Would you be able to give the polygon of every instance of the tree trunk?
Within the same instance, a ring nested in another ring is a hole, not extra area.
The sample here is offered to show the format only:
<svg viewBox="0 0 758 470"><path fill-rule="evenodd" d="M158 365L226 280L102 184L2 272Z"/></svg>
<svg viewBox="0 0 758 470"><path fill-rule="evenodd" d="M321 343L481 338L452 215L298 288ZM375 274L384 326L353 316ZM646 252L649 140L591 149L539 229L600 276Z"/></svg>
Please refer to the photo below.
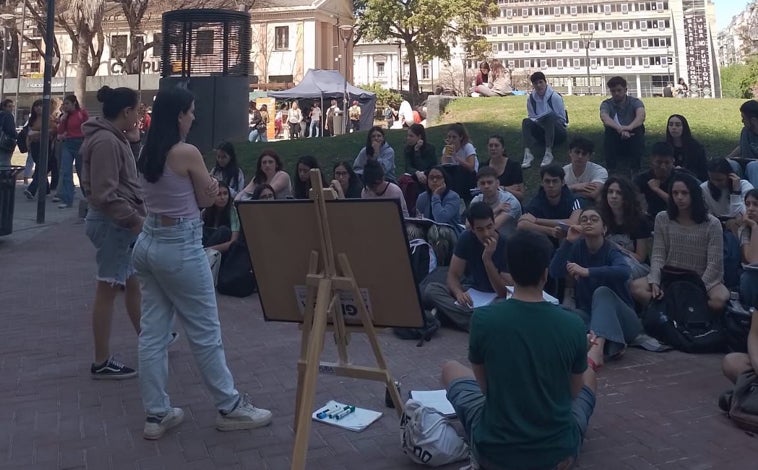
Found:
<svg viewBox="0 0 758 470"><path fill-rule="evenodd" d="M409 90L411 101L412 103L417 104L419 93L418 76L416 62L416 50L412 38L406 36L405 40L406 50L406 55L409 65ZM401 70L401 81L402 79L402 63L400 64Z"/></svg>
<svg viewBox="0 0 758 470"><path fill-rule="evenodd" d="M76 77L74 89L74 93L79 101L83 106L85 105L86 87L87 77L89 74L90 69L88 60L89 56L89 50L91 39L91 35L88 28L86 26L79 32L78 39L78 54L76 71Z"/></svg>

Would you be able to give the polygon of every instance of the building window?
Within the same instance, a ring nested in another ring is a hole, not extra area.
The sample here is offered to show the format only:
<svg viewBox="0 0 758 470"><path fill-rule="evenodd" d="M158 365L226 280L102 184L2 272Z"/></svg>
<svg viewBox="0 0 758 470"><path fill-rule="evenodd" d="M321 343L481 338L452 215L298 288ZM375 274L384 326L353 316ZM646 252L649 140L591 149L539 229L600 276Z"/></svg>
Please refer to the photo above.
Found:
<svg viewBox="0 0 758 470"><path fill-rule="evenodd" d="M543 52L545 52L547 48L546 42L540 42L538 46L538 49Z"/></svg>
<svg viewBox="0 0 758 470"><path fill-rule="evenodd" d="M628 4L621 4L621 13L623 14L627 14L628 12Z"/></svg>
<svg viewBox="0 0 758 470"><path fill-rule="evenodd" d="M556 63L557 67L557 68L562 69L564 66L564 59L557 59Z"/></svg>
<svg viewBox="0 0 758 470"><path fill-rule="evenodd" d="M384 77L385 75L385 63L383 62L376 62L376 73L377 77Z"/></svg>
<svg viewBox="0 0 758 470"><path fill-rule="evenodd" d="M595 50L597 45L595 40L593 40L589 42L589 49L594 51Z"/></svg>
<svg viewBox="0 0 758 470"><path fill-rule="evenodd" d="M528 35L529 33L529 27L528 25L524 25L523 27L522 25L522 31L524 35Z"/></svg>
<svg viewBox="0 0 758 470"><path fill-rule="evenodd" d="M607 58L607 65L610 69L611 68L615 67L615 59L613 58Z"/></svg>
<svg viewBox="0 0 758 470"><path fill-rule="evenodd" d="M430 68L429 64L424 64L422 67L422 79L426 80L430 79Z"/></svg>
<svg viewBox="0 0 758 470"><path fill-rule="evenodd" d="M29 72L32 73L40 73L40 62L30 62L29 65Z"/></svg>
<svg viewBox="0 0 758 470"><path fill-rule="evenodd" d="M637 11L645 11L646 9L646 4L644 3L638 3L638 7Z"/></svg>
<svg viewBox="0 0 758 470"><path fill-rule="evenodd" d="M555 16L560 16L561 12L561 8L559 7L554 7L553 12Z"/></svg>
<svg viewBox="0 0 758 470"><path fill-rule="evenodd" d="M512 35L514 30L513 26L507 26L506 28L506 32L508 35Z"/></svg>
<svg viewBox="0 0 758 470"><path fill-rule="evenodd" d="M642 38L640 42L641 47L644 48L648 48L649 42L647 38Z"/></svg>
<svg viewBox="0 0 758 470"><path fill-rule="evenodd" d="M633 59L628 57L624 59L624 61L625 67L629 68L632 67L633 63Z"/></svg>
<svg viewBox="0 0 758 470"><path fill-rule="evenodd" d="M665 29L665 21L663 20L657 20L657 26L659 30L661 30Z"/></svg>
<svg viewBox="0 0 758 470"><path fill-rule="evenodd" d="M605 45L606 49L611 50L613 50L614 47L613 40L606 40Z"/></svg>
<svg viewBox="0 0 758 470"><path fill-rule="evenodd" d="M541 59L540 62L540 68L542 69L546 69L548 67L547 64L547 60L543 59Z"/></svg>
<svg viewBox="0 0 758 470"><path fill-rule="evenodd" d="M647 29L647 21L645 20L639 22L639 29L643 31L646 31Z"/></svg>
<svg viewBox="0 0 758 470"><path fill-rule="evenodd" d="M527 17L529 16L529 12L528 8L522 8L521 15L523 17Z"/></svg>
<svg viewBox="0 0 758 470"><path fill-rule="evenodd" d="M577 40L571 42L573 51L578 51L579 49L579 41L575 41Z"/></svg>
<svg viewBox="0 0 758 470"><path fill-rule="evenodd" d="M607 32L609 32L613 30L612 23L610 22L605 22L604 25L604 30Z"/></svg>
<svg viewBox="0 0 758 470"><path fill-rule="evenodd" d="M124 59L127 55L128 39L127 35L111 35L110 59Z"/></svg>
<svg viewBox="0 0 758 470"><path fill-rule="evenodd" d="M603 10L606 15L612 14L611 13L611 5L607 4L603 6Z"/></svg>
<svg viewBox="0 0 758 470"><path fill-rule="evenodd" d="M650 65L650 58L648 57L643 57L642 60L642 65L645 67L649 67Z"/></svg>
<svg viewBox="0 0 758 470"><path fill-rule="evenodd" d="M581 64L581 63L580 59L573 59L573 67L576 68L580 68Z"/></svg>
<svg viewBox="0 0 758 470"><path fill-rule="evenodd" d="M195 55L214 55L214 30L201 30L197 32L197 41L195 51Z"/></svg>
<svg viewBox="0 0 758 470"><path fill-rule="evenodd" d="M623 31L629 31L630 27L630 25L629 21L626 21L622 22L622 27Z"/></svg>
<svg viewBox="0 0 758 470"><path fill-rule="evenodd" d="M161 57L162 55L162 33L154 33L153 38L153 43L152 53L153 57Z"/></svg>
<svg viewBox="0 0 758 470"><path fill-rule="evenodd" d="M556 24L554 28L554 32L557 34L560 34L562 31L562 25L560 24Z"/></svg>
<svg viewBox="0 0 758 470"><path fill-rule="evenodd" d="M574 6L570 6L570 14L574 16L577 15L577 6L573 5Z"/></svg>
<svg viewBox="0 0 758 470"><path fill-rule="evenodd" d="M512 18L513 14L513 10L511 9L507 9L505 14L506 18Z"/></svg>
<svg viewBox="0 0 758 470"><path fill-rule="evenodd" d="M590 64L591 68L597 68L598 64L597 63L597 58L591 58L590 60Z"/></svg>
<svg viewBox="0 0 758 470"><path fill-rule="evenodd" d="M594 22L592 22L587 24L587 31L591 32L595 32L596 30L596 26Z"/></svg>
<svg viewBox="0 0 758 470"><path fill-rule="evenodd" d="M545 33L545 26L544 24L540 24L539 26L538 24L538 30L539 34L544 35Z"/></svg>
<svg viewBox="0 0 758 470"><path fill-rule="evenodd" d="M562 51L563 49L563 41L557 41L555 45L556 50L558 51Z"/></svg>
<svg viewBox="0 0 758 470"><path fill-rule="evenodd" d="M508 60L508 68L510 69L514 69L515 67L515 60Z"/></svg>
<svg viewBox="0 0 758 470"><path fill-rule="evenodd" d="M543 16L545 15L545 11L544 8L541 7L537 9L537 15L539 16Z"/></svg>
<svg viewBox="0 0 758 470"><path fill-rule="evenodd" d="M513 52L514 50L514 44L510 42L508 43L507 44L507 51L509 52Z"/></svg>
<svg viewBox="0 0 758 470"><path fill-rule="evenodd" d="M572 23L570 27L572 33L577 33L578 31L578 24L576 23Z"/></svg>
<svg viewBox="0 0 758 470"><path fill-rule="evenodd" d="M526 42L527 43L523 43L523 47L522 50L526 52L530 51L530 43Z"/></svg>
<svg viewBox="0 0 758 470"><path fill-rule="evenodd" d="M656 8L659 12L664 10L664 2L660 1L658 2L656 2Z"/></svg>
<svg viewBox="0 0 758 470"><path fill-rule="evenodd" d="M289 50L289 26L279 26L275 28L275 50Z"/></svg>
<svg viewBox="0 0 758 470"><path fill-rule="evenodd" d="M631 47L631 40L627 39L626 38L623 42L623 45L624 49L630 49Z"/></svg>

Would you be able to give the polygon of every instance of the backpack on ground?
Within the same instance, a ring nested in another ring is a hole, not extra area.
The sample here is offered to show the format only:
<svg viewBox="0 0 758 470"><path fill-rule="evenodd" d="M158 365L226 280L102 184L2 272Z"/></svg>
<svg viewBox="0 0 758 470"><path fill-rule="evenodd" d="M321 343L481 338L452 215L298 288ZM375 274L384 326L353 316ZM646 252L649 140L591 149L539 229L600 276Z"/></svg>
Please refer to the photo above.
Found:
<svg viewBox="0 0 758 470"><path fill-rule="evenodd" d="M420 328L393 328L393 332L398 338L408 340L418 340L417 347L423 346L424 341L430 341L432 336L438 331L441 326L441 323L431 311L423 310L424 320L424 325Z"/></svg>
<svg viewBox="0 0 758 470"><path fill-rule="evenodd" d="M701 279L694 272L664 268L662 274L661 287L664 293L663 299L653 301L643 314L642 321L645 331L658 340L678 350L688 353L708 353L724 351L726 344L726 336L721 319L709 311L706 289Z"/></svg>
<svg viewBox="0 0 758 470"><path fill-rule="evenodd" d="M752 312L747 309L737 300L730 300L724 314L724 321L726 340L729 351L747 353L747 340L751 326Z"/></svg>
<svg viewBox="0 0 758 470"><path fill-rule="evenodd" d="M220 294L238 297L246 297L251 295L256 291L257 287L255 276L253 272L247 247L244 242L238 240L231 244L229 249L222 259L220 265L216 287Z"/></svg>
<svg viewBox="0 0 758 470"><path fill-rule="evenodd" d="M435 252L429 243L419 237L409 242L409 248L411 256L411 265L414 276L414 280L417 286L421 284L428 274L434 270L437 266L437 258Z"/></svg>
<svg viewBox="0 0 758 470"><path fill-rule="evenodd" d="M401 418L401 446L404 453L415 463L433 467L440 466L470 458L467 444L458 434L448 418L435 409L423 405L419 402L411 399L406 402L404 412Z"/></svg>
<svg viewBox="0 0 758 470"><path fill-rule="evenodd" d="M752 369L739 375L734 388L732 392L727 392L726 399L728 406L728 416L738 427L747 431L755 433L758 432L758 377Z"/></svg>

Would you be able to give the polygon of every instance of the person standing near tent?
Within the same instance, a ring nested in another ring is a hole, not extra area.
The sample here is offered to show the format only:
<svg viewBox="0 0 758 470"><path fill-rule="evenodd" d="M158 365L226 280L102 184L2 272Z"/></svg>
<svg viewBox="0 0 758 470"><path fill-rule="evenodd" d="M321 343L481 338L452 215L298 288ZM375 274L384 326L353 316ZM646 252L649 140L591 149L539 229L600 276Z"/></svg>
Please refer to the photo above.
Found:
<svg viewBox="0 0 758 470"><path fill-rule="evenodd" d="M300 123L302 119L302 113L298 105L298 101L293 101L288 116L288 120L290 132L290 139L297 139L300 135Z"/></svg>
<svg viewBox="0 0 758 470"><path fill-rule="evenodd" d="M330 106L327 111L326 114L325 131L326 129L325 135L333 136L335 135L334 120L333 118L340 115L338 103L336 99L332 99Z"/></svg>
<svg viewBox="0 0 758 470"><path fill-rule="evenodd" d="M348 111L351 127L351 132L356 132L360 130L361 109L357 101L353 101L351 106Z"/></svg>
<svg viewBox="0 0 758 470"><path fill-rule="evenodd" d="M314 102L312 109L311 107L310 115L311 119L309 133L309 137L319 137L321 134L320 130L321 120L321 110L318 102Z"/></svg>

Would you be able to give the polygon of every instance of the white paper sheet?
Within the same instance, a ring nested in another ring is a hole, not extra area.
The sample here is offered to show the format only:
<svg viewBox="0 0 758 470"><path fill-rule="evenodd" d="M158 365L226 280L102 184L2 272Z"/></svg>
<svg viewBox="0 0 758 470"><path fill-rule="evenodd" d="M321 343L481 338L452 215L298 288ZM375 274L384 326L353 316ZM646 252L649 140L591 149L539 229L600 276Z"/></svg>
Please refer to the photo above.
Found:
<svg viewBox="0 0 758 470"><path fill-rule="evenodd" d="M363 430L382 416L383 413L355 407L355 411L351 413L339 420L327 417L321 418L317 416L319 412L328 409L340 409L345 408L346 404L331 400L323 406L314 411L311 419L324 423L336 426L353 431L358 432Z"/></svg>
<svg viewBox="0 0 758 470"><path fill-rule="evenodd" d="M443 390L421 391L410 391L411 398L421 403L425 406L435 409L447 417L454 417L456 414L452 404L447 399L446 394L446 390L442 389Z"/></svg>

